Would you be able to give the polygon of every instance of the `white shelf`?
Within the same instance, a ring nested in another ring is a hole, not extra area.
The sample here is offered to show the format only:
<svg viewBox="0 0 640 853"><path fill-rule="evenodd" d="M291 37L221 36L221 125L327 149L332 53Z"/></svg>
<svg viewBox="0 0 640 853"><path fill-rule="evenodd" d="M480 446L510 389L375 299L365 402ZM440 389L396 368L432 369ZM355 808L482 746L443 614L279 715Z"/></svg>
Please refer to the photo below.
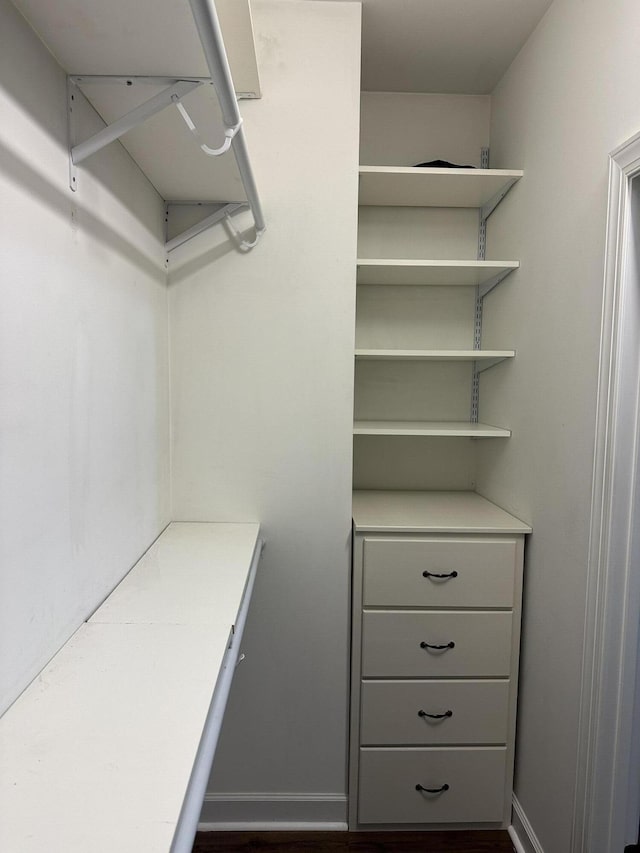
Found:
<svg viewBox="0 0 640 853"><path fill-rule="evenodd" d="M353 435L399 436L460 437L485 438L508 438L511 434L510 430L504 429L481 423L457 422L403 421L366 421L360 420L354 422Z"/></svg>
<svg viewBox="0 0 640 853"><path fill-rule="evenodd" d="M520 267L518 261L451 260L384 259L359 258L357 262L357 283L364 285L395 285L466 286L490 285Z"/></svg>
<svg viewBox="0 0 640 853"><path fill-rule="evenodd" d="M38 853L47 850L69 853L136 853L141 850L165 853L190 850L224 707L237 657L259 555L258 524L172 523L93 616L71 638L0 720L0 851Z"/></svg>
<svg viewBox="0 0 640 853"><path fill-rule="evenodd" d="M128 0L82 0L81 5L75 0L16 0L15 4L67 73L91 75L162 76L189 79L210 75L187 0L157 0L133 3ZM260 86L249 0L216 0L216 6L236 93L260 98Z"/></svg>
<svg viewBox="0 0 640 853"><path fill-rule="evenodd" d="M245 588L247 568L252 562L260 525L249 523L227 523L175 522L171 523L92 616L89 623L189 624L215 625L220 619L220 614L225 613L234 618Z"/></svg>
<svg viewBox="0 0 640 853"><path fill-rule="evenodd" d="M482 208L491 204L496 197L501 198L524 173L520 170L424 168L384 166L360 166L359 205Z"/></svg>
<svg viewBox="0 0 640 853"><path fill-rule="evenodd" d="M531 527L474 492L375 491L354 491L353 496L353 518L356 531L373 531L395 533L469 533L510 534L531 533Z"/></svg>
<svg viewBox="0 0 640 853"><path fill-rule="evenodd" d="M356 359L381 360L442 361L499 361L516 356L514 350L505 351L493 350L412 350L390 349L367 349L357 348L355 352Z"/></svg>

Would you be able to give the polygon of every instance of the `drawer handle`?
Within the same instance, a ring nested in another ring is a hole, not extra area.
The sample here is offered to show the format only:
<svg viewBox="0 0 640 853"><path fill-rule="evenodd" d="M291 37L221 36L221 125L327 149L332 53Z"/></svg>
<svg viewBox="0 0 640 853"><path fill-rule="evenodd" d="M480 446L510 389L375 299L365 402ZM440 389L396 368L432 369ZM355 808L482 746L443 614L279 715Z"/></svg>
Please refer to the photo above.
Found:
<svg viewBox="0 0 640 853"><path fill-rule="evenodd" d="M448 573L433 573L426 570L421 574L426 578L446 579L455 578L458 576L458 571L454 570Z"/></svg>
<svg viewBox="0 0 640 853"><path fill-rule="evenodd" d="M449 790L449 785L446 783L439 788L429 788L423 787L420 783L415 786L416 791L421 792L432 794L438 794Z"/></svg>
<svg viewBox="0 0 640 853"><path fill-rule="evenodd" d="M448 718L453 716L453 712L451 710L447 710L446 712L438 714L434 714L426 712L423 710L418 710L418 716L422 718L427 717L433 719L437 719Z"/></svg>
<svg viewBox="0 0 640 853"><path fill-rule="evenodd" d="M445 644L430 644L424 641L420 642L420 647L423 649L441 650L452 649L455 647L455 642L451 641Z"/></svg>

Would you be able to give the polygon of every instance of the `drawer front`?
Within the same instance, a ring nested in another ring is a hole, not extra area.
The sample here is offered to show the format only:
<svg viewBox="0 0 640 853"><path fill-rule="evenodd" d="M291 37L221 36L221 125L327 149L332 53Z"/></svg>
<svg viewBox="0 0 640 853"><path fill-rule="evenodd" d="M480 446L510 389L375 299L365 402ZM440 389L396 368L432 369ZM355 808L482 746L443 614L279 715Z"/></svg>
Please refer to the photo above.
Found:
<svg viewBox="0 0 640 853"><path fill-rule="evenodd" d="M363 615L362 654L362 677L438 677L509 676L511 663L511 637L512 615L510 611L481 613L461 612L365 611ZM433 646L445 646L441 649L422 647L423 642Z"/></svg>
<svg viewBox="0 0 640 853"><path fill-rule="evenodd" d="M360 741L362 745L378 745L505 744L507 739L508 721L509 681L446 681L366 681L362 683Z"/></svg>
<svg viewBox="0 0 640 853"><path fill-rule="evenodd" d="M460 749L360 749L358 817L360 823L393 823L502 822L504 816L505 798L506 748L478 748ZM436 790L448 785L448 789L435 794L415 790L417 785Z"/></svg>
<svg viewBox="0 0 640 853"><path fill-rule="evenodd" d="M516 539L477 538L473 539L365 539L363 594L365 606L458 607L513 607L514 583L516 557ZM447 575L443 579L433 575Z"/></svg>

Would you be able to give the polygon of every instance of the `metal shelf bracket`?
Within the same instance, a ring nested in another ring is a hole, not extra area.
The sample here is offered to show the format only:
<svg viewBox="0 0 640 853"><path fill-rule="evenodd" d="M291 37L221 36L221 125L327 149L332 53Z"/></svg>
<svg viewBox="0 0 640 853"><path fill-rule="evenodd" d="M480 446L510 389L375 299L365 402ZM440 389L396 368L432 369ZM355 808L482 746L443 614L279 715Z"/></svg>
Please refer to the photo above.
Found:
<svg viewBox="0 0 640 853"><path fill-rule="evenodd" d="M486 221L510 190L517 182L518 178L512 178L503 186L501 190L484 205L481 210L481 218Z"/></svg>

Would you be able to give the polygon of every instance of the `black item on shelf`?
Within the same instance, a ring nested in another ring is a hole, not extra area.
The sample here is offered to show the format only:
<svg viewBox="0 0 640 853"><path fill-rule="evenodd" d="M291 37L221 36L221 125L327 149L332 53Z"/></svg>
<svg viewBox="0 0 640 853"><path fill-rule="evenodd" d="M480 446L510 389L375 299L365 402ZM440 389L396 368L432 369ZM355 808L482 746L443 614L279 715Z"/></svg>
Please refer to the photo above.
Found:
<svg viewBox="0 0 640 853"><path fill-rule="evenodd" d="M456 164L443 160L438 159L427 162L416 164L416 167L420 167L445 168L454 168L473 169L477 167L470 165L460 165Z"/></svg>

